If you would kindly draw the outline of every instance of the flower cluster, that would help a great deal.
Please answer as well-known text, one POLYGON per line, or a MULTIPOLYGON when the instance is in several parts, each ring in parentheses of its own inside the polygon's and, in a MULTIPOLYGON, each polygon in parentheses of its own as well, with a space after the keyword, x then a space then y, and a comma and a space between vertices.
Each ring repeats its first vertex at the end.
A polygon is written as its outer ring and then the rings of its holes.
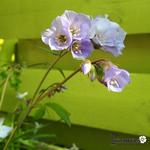
POLYGON ((118 68, 117 66, 113 64, 109 61, 105 60, 101 60, 96 63, 93 66, 89 60, 83 63, 81 67, 82 71, 86 76, 87 73, 91 81, 95 80, 96 79, 101 83, 105 85, 108 89, 109 90, 115 92, 121 92, 124 87, 130 82, 130 75, 126 70, 118 68))
POLYGON ((90 55, 94 49, 100 49, 106 52, 110 52, 112 55, 117 56, 121 55, 124 47, 124 41, 126 33, 118 24, 109 20, 107 15, 103 16, 99 16, 95 18, 93 18, 87 15, 68 10, 67 10, 60 16, 56 17, 52 23, 51 27, 45 30, 42 34, 42 41, 46 44, 53 50, 58 50, 56 51, 64 50, 68 50, 72 53, 73 58, 83 60, 84 62, 81 67, 83 73, 88 75, 91 80, 97 79, 106 86, 107 86, 109 90, 116 92, 122 91, 123 87, 127 85, 130 81, 130 76, 128 72, 124 70, 119 68, 108 61, 104 60, 99 62, 94 65, 87 59, 90 55))
POLYGON ((123 43, 126 33, 117 23, 111 21, 106 17, 108 16, 101 16, 97 17, 94 19, 91 17, 87 15, 74 12, 75 11, 70 11, 66 10, 61 16, 56 17, 54 21, 52 23, 51 27, 45 30, 42 34, 42 41, 46 44, 50 46, 51 50, 63 50, 67 49, 71 51, 73 58, 80 59, 84 59, 88 57, 91 53, 93 50, 95 45, 96 45, 100 48, 101 46, 103 51, 111 52, 114 56, 116 56, 120 55, 123 48, 124 48, 124 44, 123 43))

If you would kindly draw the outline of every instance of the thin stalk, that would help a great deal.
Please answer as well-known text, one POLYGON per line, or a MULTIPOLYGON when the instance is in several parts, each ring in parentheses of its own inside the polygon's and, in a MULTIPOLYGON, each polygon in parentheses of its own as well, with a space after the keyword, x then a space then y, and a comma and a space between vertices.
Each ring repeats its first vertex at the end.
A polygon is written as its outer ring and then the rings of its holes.
POLYGON ((68 51, 67 51, 61 55, 51 64, 43 77, 36 90, 35 91, 34 95, 33 96, 32 101, 35 101, 33 100, 37 97, 36 96, 40 89, 44 81, 49 73, 55 65, 62 57, 68 53, 68 51))
POLYGON ((37 100, 37 102, 41 101, 42 99, 49 95, 49 93, 53 92, 54 90, 54 92, 60 87, 64 84, 75 75, 82 69, 80 68, 79 68, 72 73, 60 83, 49 91, 49 90, 45 92, 40 96, 39 97, 37 100))
MULTIPOLYGON (((15 127, 10 136, 3 149, 3 150, 7 150, 7 149, 9 145, 9 144, 13 138, 15 134, 18 129, 22 124, 23 122, 32 110, 37 103, 38 103, 44 98, 49 95, 49 93, 55 92, 53 93, 55 93, 59 87, 60 87, 74 76, 80 71, 81 71, 81 67, 80 67, 72 73, 66 78, 56 86, 50 90, 49 89, 40 95, 36 98, 36 95, 39 90, 47 75, 52 68, 50 67, 46 73, 46 76, 44 74, 44 76, 37 89, 34 95, 35 102, 34 100, 33 103, 30 103, 28 108, 24 115, 21 119, 21 120, 17 126, 15 127)), ((94 64, 101 61, 101 60, 104 61, 101 59, 99 60, 93 61, 92 64, 94 64)), ((56 63, 52 63, 55 64, 51 66, 54 66, 57 62, 56 60, 56 63)))
MULTIPOLYGON (((81 67, 77 69, 66 78, 60 83, 49 91, 49 90, 46 91, 40 95, 39 96, 36 101, 33 105, 37 104, 37 103, 47 96, 49 95, 49 93, 53 92, 54 90, 54 92, 65 83, 80 71, 81 71, 81 67)), ((100 59, 90 62, 93 64, 100 63, 106 61, 105 59, 100 59)))
POLYGON ((7 87, 8 82, 11 75, 9 74, 6 79, 4 83, 1 96, 0 103, 0 110, 1 110, 4 99, 7 87))
POLYGON ((3 86, 6 81, 6 79, 4 80, 0 83, 0 87, 3 86))
POLYGON ((66 51, 63 53, 51 64, 46 72, 43 77, 36 90, 35 91, 35 92, 32 99, 31 100, 28 107, 29 107, 25 113, 18 122, 18 123, 13 130, 9 138, 6 142, 5 146, 4 146, 3 150, 7 150, 7 149, 9 145, 9 144, 15 135, 15 134, 18 129, 22 124, 23 122, 31 111, 33 107, 32 104, 32 102, 33 104, 35 100, 36 102, 36 97, 41 87, 47 76, 59 60, 69 52, 70 51, 66 51))

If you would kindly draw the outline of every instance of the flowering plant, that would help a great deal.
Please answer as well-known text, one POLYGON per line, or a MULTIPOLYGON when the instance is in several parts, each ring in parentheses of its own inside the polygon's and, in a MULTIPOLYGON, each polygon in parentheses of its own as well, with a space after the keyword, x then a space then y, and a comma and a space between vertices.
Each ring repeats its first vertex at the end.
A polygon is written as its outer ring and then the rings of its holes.
MULTIPOLYGON (((16 126, 12 127, 7 127, 7 133, 2 133, 1 137, 6 137, 11 131, 11 133, 3 149, 6 150, 17 132, 27 117, 34 108, 36 108, 35 118, 40 119, 45 114, 45 110, 50 108, 54 110, 60 117, 63 120, 70 126, 69 114, 66 110, 59 105, 55 103, 47 103, 41 104, 40 102, 46 97, 52 98, 51 97, 60 92, 66 90, 66 88, 64 84, 79 72, 82 72, 85 76, 86 74, 91 81, 97 80, 100 83, 107 87, 109 91, 116 92, 121 92, 126 85, 130 82, 130 74, 126 70, 118 68, 118 67, 108 60, 102 58, 98 60, 89 60, 88 58, 94 50, 100 50, 111 53, 112 55, 116 57, 122 54, 122 51, 124 47, 124 41, 126 33, 118 24, 109 20, 107 15, 101 16, 94 18, 84 14, 73 12, 75 11, 66 10, 62 15, 55 18, 51 25, 51 27, 42 32, 41 37, 43 42, 50 47, 50 51, 54 51, 53 55, 54 54, 58 56, 57 58, 49 67, 35 91, 32 98, 26 99, 28 92, 20 93, 17 92, 18 99, 23 99, 23 103, 21 105, 22 110, 18 114, 16 123, 15 121, 16 126), (44 89, 40 89, 47 76, 56 64, 64 56, 69 53, 71 53, 74 59, 82 61, 81 65, 71 74, 67 77, 61 82, 57 83, 53 83, 44 89)), ((6 85, 11 78, 11 75, 6 75, 4 79, 4 85, 6 85)), ((19 82, 17 73, 17 78, 15 77, 15 87, 19 88, 18 87, 19 82)), ((3 102, 5 90, 3 90, 1 99, 1 103, 3 102)), ((20 109, 20 105, 15 111, 16 113, 20 109)), ((1 125, 2 129, 7 126, 1 125)), ((12 72, 13 68, 8 70, 12 72)), ((17 68, 18 72, 18 67, 14 67, 17 68)), ((2 72, 0 75, 3 75, 2 72)), ((0 107, 1 108, 2 103, 0 107)))
POLYGON ((66 10, 61 16, 56 17, 56 19, 52 22, 52 26, 44 31, 42 34, 42 41, 49 46, 51 50, 62 51, 66 50, 71 52, 73 58, 83 60, 83 63, 81 69, 84 74, 89 76, 92 81, 97 78, 100 83, 104 84, 110 90, 116 92, 120 92, 130 81, 130 76, 128 72, 122 69, 120 69, 109 61, 101 59, 96 62, 92 63, 87 59, 91 54, 94 48, 99 49, 101 48, 103 51, 112 53, 116 57, 122 54, 122 51, 124 47, 124 41, 126 33, 118 24, 109 20, 107 15, 97 17, 93 19, 93 18, 87 15, 78 13, 71 11, 66 10))

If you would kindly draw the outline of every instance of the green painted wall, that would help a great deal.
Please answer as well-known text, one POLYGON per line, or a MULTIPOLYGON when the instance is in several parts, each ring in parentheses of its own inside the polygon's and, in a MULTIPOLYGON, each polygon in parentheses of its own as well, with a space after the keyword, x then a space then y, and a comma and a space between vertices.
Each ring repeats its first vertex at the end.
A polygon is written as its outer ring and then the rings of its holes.
POLYGON ((149 10, 150 1, 148 0, 91 0, 54 0, 56 1, 48 0, 1 0, 0 5, 0 37, 5 38, 39 38, 41 33, 45 28, 49 27, 52 20, 58 15, 62 14, 65 9, 69 9, 85 13, 96 16, 102 14, 108 14, 111 18, 119 23, 129 34, 150 33, 150 25, 149 14, 150 8, 149 10))
MULTIPOLYGON (((150 113, 149 109, 150 105, 150 97, 149 92, 150 82, 146 82, 150 80, 150 74, 132 74, 131 77, 132 81, 130 85, 126 87, 122 93, 114 93, 110 92, 103 86, 96 81, 91 83, 86 76, 84 76, 80 73, 67 83, 68 90, 65 92, 60 94, 56 94, 51 100, 57 102, 65 107, 71 114, 71 119, 73 124, 83 125, 86 126, 103 129, 122 132, 127 133, 135 134, 139 134, 150 136, 150 113)), ((23 71, 22 77, 23 83, 22 81, 21 91, 28 91, 31 98, 33 92, 38 84, 40 79, 46 70, 39 69, 28 69, 23 71)), ((5 101, 3 109, 7 110, 11 110, 10 106, 16 105, 16 100, 11 98, 16 96, 12 89, 6 97, 7 101, 5 101)), ((56 81, 63 79, 58 71, 53 71, 46 81, 44 87, 49 84, 56 81)), ((50 116, 48 114, 44 117, 49 118, 58 119, 53 112, 50 116)), ((71 71, 65 71, 66 76, 71 73, 71 71)), ((49 99, 45 100, 49 102, 49 99)))
MULTIPOLYGON (((100 50, 97 50, 93 52, 90 58, 92 60, 103 58, 111 60, 113 62, 118 65, 122 68, 128 69, 130 72, 135 73, 150 73, 150 43, 149 45, 150 38, 150 34, 144 34, 138 35, 140 34, 136 35, 128 35, 125 41, 126 48, 123 51, 123 55, 122 55, 118 57, 113 57, 110 53, 106 53, 100 50)), ((21 63, 26 63, 24 64, 30 65, 38 63, 43 63, 48 64, 52 62, 55 58, 55 57, 47 52, 48 51, 50 50, 49 47, 44 45, 39 39, 37 40, 33 39, 35 40, 19 40, 17 52, 17 61, 21 63)), ((69 54, 55 67, 63 68, 66 70, 71 70, 75 69, 80 65, 81 61, 77 61, 73 59, 72 58, 71 54, 69 54)), ((46 65, 39 65, 38 67, 42 68, 46 67, 46 65)))
MULTIPOLYGON (((97 51, 93 53, 91 59, 106 58, 111 60, 115 63, 131 72, 131 77, 132 81, 130 85, 126 87, 122 93, 112 93, 97 82, 91 83, 87 78, 80 73, 72 80, 67 83, 68 89, 65 93, 58 94, 51 100, 57 102, 65 107, 71 114, 72 123, 80 126, 75 126, 71 129, 69 129, 65 126, 55 124, 48 129, 57 132, 59 139, 55 142, 68 144, 74 141, 82 148, 87 150, 104 149, 127 149, 131 150, 144 149, 148 149, 149 143, 143 147, 138 145, 110 145, 110 135, 112 131, 117 132, 139 135, 145 135, 150 136, 150 93, 150 47, 149 43, 150 39, 150 22, 149 18, 150 10, 150 0, 66 0, 13 0, 0 0, 0 38, 6 38, 5 42, 0 52, 0 64, 10 61, 12 55, 15 51, 17 61, 23 64, 26 64, 32 67, 23 71, 22 78, 22 83, 20 91, 28 91, 30 96, 32 96, 33 91, 43 75, 48 64, 55 60, 42 48, 48 48, 41 43, 40 36, 41 32, 46 28, 50 26, 51 21, 58 15, 62 14, 65 9, 71 9, 80 12, 86 13, 95 16, 99 14, 108 14, 111 19, 119 23, 128 33, 126 40, 126 47, 121 57, 114 58, 109 54, 97 51), (45 63, 46 65, 35 66, 31 66, 36 63, 45 63), (107 130, 111 132, 101 131, 103 130, 107 130)), ((72 59, 71 55, 67 55, 56 67, 64 68, 66 75, 70 74, 73 69, 77 68, 80 62, 72 59)), ((14 99, 15 93, 12 89, 8 88, 8 93, 5 98, 5 102, 2 109, 8 111, 13 111, 14 107, 17 103, 17 99, 14 99)), ((53 70, 44 85, 45 86, 54 81, 63 79, 57 70, 53 70)), ((46 119, 52 118, 54 120, 58 119, 54 112, 51 112, 51 115, 47 114, 45 116, 46 119)), ((44 100, 49 101, 49 99, 44 100)))

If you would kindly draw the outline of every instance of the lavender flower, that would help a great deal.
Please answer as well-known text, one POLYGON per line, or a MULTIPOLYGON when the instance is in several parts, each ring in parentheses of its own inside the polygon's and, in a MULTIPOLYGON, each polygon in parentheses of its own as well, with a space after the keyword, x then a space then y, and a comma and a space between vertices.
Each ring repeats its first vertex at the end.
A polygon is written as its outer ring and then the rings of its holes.
POLYGON ((42 34, 42 40, 45 44, 49 45, 52 50, 63 50, 69 48, 70 44, 71 46, 72 40, 72 36, 70 31, 69 30, 69 23, 65 17, 59 16, 53 21, 52 26, 50 29, 46 29, 42 34))
POLYGON ((73 41, 71 48, 71 51, 73 58, 80 59, 84 59, 88 57, 91 53, 93 50, 93 46, 90 40, 91 39, 84 39, 80 40, 77 40, 73 41))
POLYGON ((87 60, 82 64, 81 69, 84 75, 88 74, 91 70, 92 66, 91 62, 88 60, 87 60))
POLYGON ((123 42, 124 42, 125 37, 126 33, 117 23, 110 21, 107 16, 103 17, 99 17, 95 18, 92 22, 91 28, 89 32, 89 35, 93 42, 101 46, 104 51, 112 53, 115 57, 116 56, 120 55, 123 48, 125 47, 123 42))
POLYGON ((105 85, 109 88, 107 89, 114 92, 121 92, 124 87, 130 82, 130 76, 128 72, 126 70, 120 69, 117 67, 113 65, 111 66, 105 70, 104 75, 103 81, 102 81, 104 84, 105 85))
POLYGON ((81 66, 81 71, 82 71, 84 75, 88 75, 89 79, 92 81, 94 81, 96 77, 96 71, 94 66, 92 65, 90 60, 88 60, 84 61, 84 62, 81 66))
POLYGON ((79 40, 83 39, 88 38, 88 32, 90 28, 91 24, 91 22, 90 17, 84 14, 80 14, 73 11, 67 10, 66 10, 63 15, 68 21, 69 23, 69 29, 72 34, 74 40, 75 39, 79 40))

